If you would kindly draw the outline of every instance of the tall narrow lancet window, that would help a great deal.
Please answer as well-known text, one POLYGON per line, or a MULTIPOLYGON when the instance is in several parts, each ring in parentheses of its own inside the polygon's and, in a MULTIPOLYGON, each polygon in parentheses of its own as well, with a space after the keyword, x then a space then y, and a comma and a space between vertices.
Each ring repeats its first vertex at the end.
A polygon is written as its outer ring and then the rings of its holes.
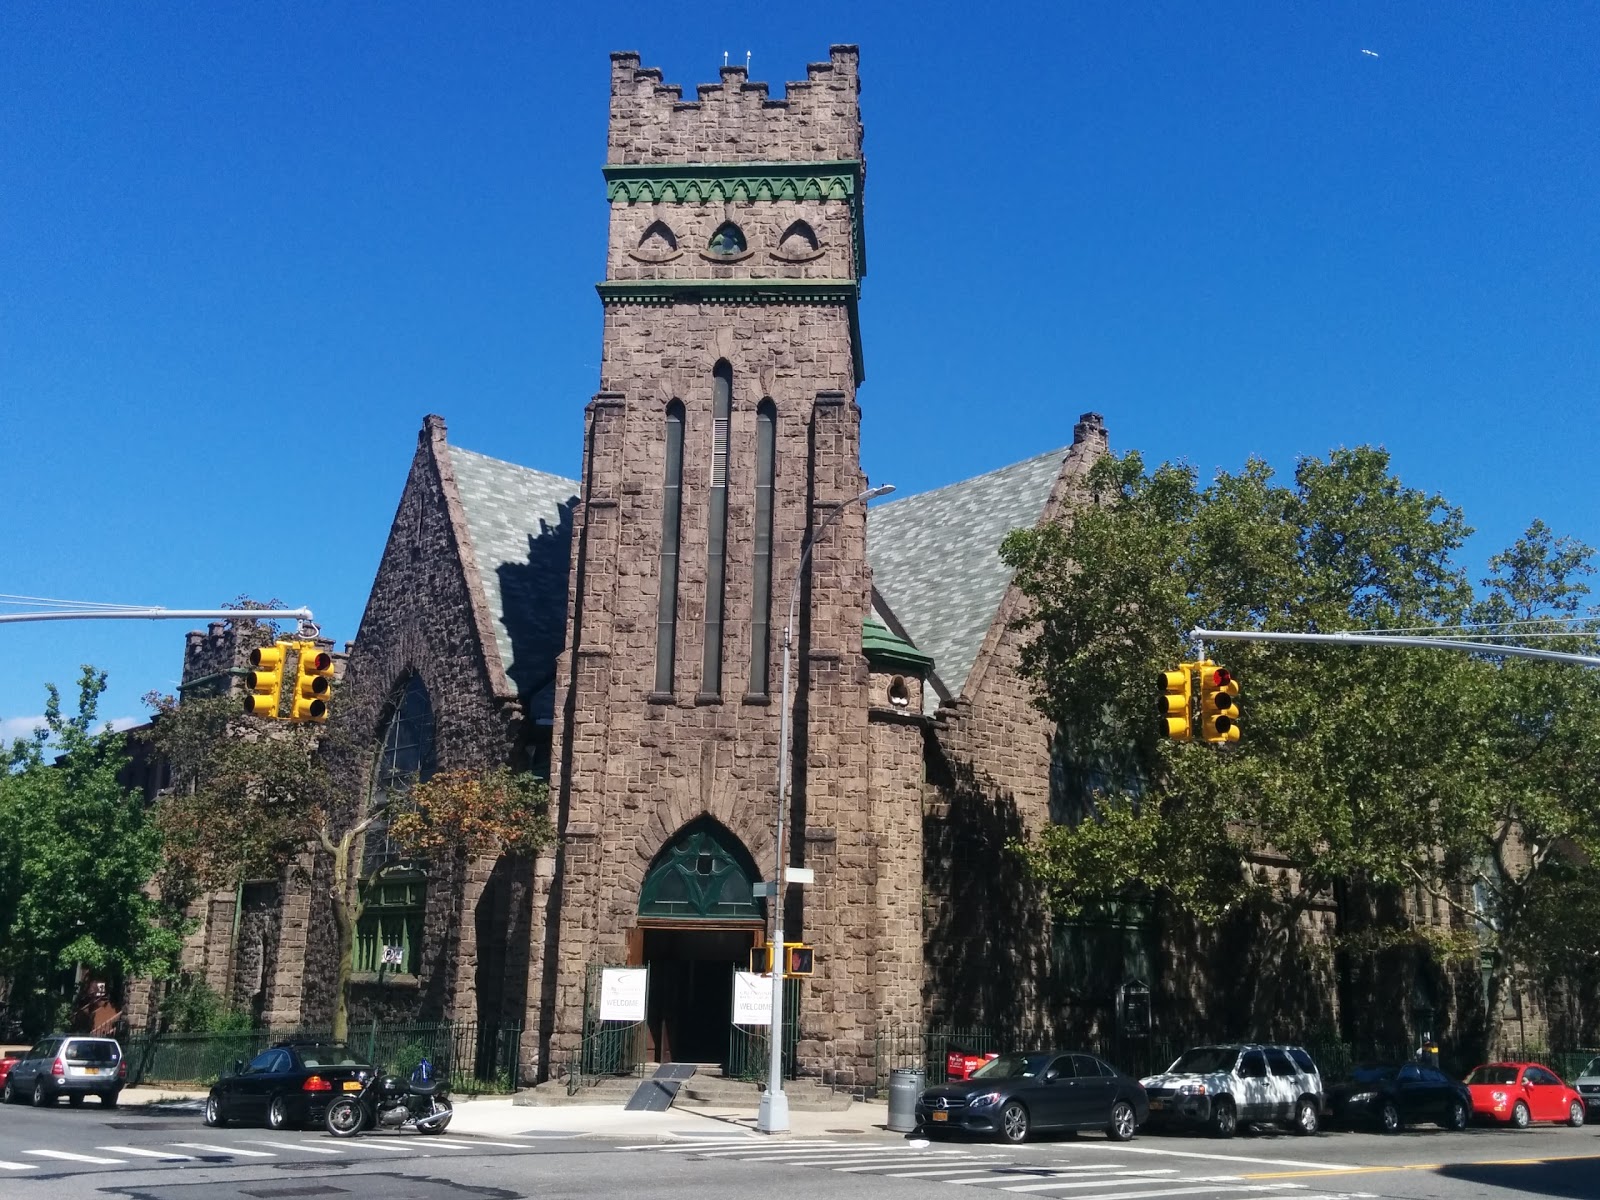
POLYGON ((775 451, 776 410, 772 399, 762 399, 757 411, 756 481, 754 520, 754 559, 752 601, 752 648, 749 692, 753 695, 763 695, 769 691, 769 671, 771 614, 770 609, 775 451))
POLYGON ((684 406, 676 399, 667 406, 665 425, 665 461, 663 489, 656 677, 655 691, 662 694, 671 694, 674 684, 675 656, 675 633, 678 585, 684 419, 684 406))
POLYGON ((705 641, 701 693, 710 696, 721 693, 724 588, 726 555, 728 448, 732 398, 732 368, 726 360, 719 360, 713 371, 713 439, 708 518, 708 553, 705 614, 705 641))

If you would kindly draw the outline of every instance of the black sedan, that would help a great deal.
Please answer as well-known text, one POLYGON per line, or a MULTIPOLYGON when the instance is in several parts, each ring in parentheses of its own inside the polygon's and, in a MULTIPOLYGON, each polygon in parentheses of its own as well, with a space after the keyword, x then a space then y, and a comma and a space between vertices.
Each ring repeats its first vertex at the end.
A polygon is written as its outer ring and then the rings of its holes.
POLYGON ((979 1068, 967 1081, 928 1088, 919 1097, 915 1112, 919 1129, 930 1137, 953 1131, 1000 1137, 1018 1144, 1037 1131, 1104 1129, 1112 1140, 1128 1141, 1148 1116, 1148 1100, 1141 1084, 1098 1058, 1085 1053, 1040 1052, 1002 1055, 979 1068))
POLYGON ((1349 1079, 1333 1086, 1329 1098, 1335 1120, 1343 1124, 1375 1126, 1384 1132, 1396 1132, 1407 1124, 1428 1122, 1455 1131, 1466 1129, 1472 1114, 1471 1094, 1466 1085, 1433 1068, 1413 1063, 1386 1065, 1369 1065, 1356 1068, 1349 1079))
POLYGON ((274 1130, 321 1123, 330 1100, 345 1091, 357 1092, 373 1068, 351 1055, 343 1044, 320 1042, 279 1042, 246 1063, 236 1061, 233 1072, 222 1077, 212 1086, 205 1106, 205 1124, 218 1127, 231 1121, 262 1122, 274 1130))

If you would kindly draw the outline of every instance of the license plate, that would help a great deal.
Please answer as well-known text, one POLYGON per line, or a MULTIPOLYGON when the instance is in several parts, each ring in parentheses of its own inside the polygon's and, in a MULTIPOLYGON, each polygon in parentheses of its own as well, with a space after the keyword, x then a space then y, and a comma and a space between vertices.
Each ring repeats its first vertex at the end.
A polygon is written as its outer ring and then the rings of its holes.
POLYGON ((937 1110, 931 1113, 932 1120, 936 1122, 948 1121, 948 1112, 937 1110))
POLYGON ((100 1069, 96 1067, 83 1068, 83 1073, 87 1075, 99 1075, 100 1069))
POLYGON ((348 1080, 342 1082, 342 1090, 349 1092, 361 1091, 361 1085, 360 1081, 348 1080))
POLYGON ((1158 1111, 1163 1109, 1166 1105, 1165 1099, 1151 1099, 1149 1102, 1149 1107, 1151 1111, 1158 1111))

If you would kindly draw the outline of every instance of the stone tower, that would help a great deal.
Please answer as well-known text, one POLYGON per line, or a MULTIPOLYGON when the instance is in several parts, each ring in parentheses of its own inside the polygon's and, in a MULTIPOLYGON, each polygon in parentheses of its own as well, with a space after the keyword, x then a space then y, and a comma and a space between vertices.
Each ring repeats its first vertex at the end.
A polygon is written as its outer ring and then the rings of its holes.
MULTIPOLYGON (((613 54, 606 184, 610 210, 600 391, 588 406, 566 646, 559 674, 552 784, 561 837, 537 1021, 549 1038, 545 1069, 559 1071, 577 1050, 598 965, 650 966, 649 1054, 658 1060, 713 1061, 727 1053, 732 972, 762 940, 763 901, 750 899, 749 883, 772 879, 783 628, 803 546, 834 507, 864 491, 855 390, 863 377, 856 308, 864 262, 858 50, 837 45, 779 100, 734 65, 690 100, 632 53, 613 54)), ((800 1036, 816 1070, 870 1056, 874 1016, 883 994, 872 976, 882 909, 873 890, 869 672, 861 635, 871 603, 863 505, 847 507, 816 546, 799 588, 795 670, 795 770, 787 861, 815 869, 815 885, 789 890, 787 932, 816 946, 817 975, 802 986, 800 1036)), ((920 988, 920 961, 902 991, 920 988)))

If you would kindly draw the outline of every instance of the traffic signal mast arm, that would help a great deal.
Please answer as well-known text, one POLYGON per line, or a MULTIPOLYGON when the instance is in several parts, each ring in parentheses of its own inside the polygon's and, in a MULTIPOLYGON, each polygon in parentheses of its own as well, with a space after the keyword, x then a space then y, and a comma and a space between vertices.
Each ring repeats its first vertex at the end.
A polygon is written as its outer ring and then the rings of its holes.
POLYGON ((1242 641, 1319 643, 1343 645, 1396 646, 1436 649, 1447 649, 1471 653, 1523 657, 1537 659, 1572 662, 1590 666, 1600 666, 1600 657, 1519 646, 1483 643, 1444 638, 1378 634, 1336 633, 1327 634, 1216 630, 1195 628, 1190 635, 1197 647, 1208 641, 1242 641))
POLYGON ((158 607, 142 608, 116 606, 101 608, 86 607, 40 612, 0 614, 0 623, 59 620, 144 619, 210 620, 267 619, 292 617, 301 623, 301 636, 315 636, 306 632, 308 627, 314 630, 312 611, 308 608, 286 609, 245 609, 175 610, 158 607))

